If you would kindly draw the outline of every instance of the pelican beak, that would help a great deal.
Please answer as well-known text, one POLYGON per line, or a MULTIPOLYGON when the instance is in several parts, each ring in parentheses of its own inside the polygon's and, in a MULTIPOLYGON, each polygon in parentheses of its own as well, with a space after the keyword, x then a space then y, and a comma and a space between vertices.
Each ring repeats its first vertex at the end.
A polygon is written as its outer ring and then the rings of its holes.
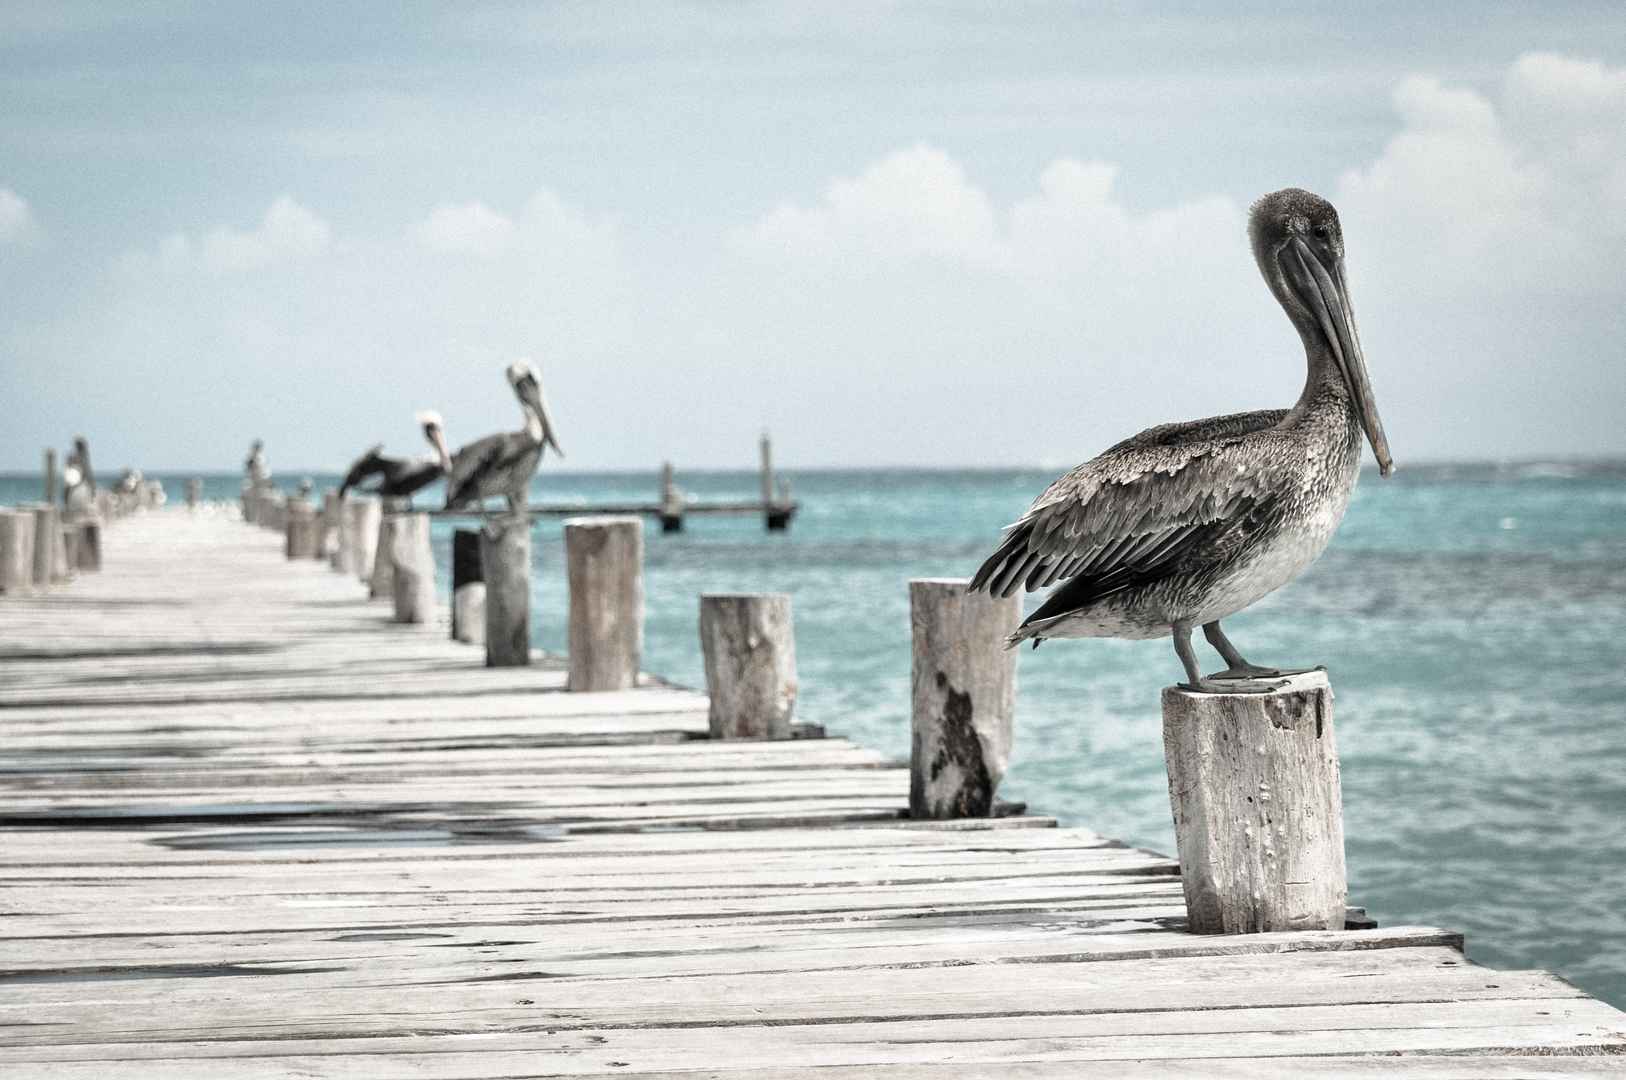
POLYGON ((540 422, 542 430, 542 442, 545 447, 551 446, 557 456, 564 457, 563 452, 558 443, 543 394, 539 383, 532 378, 524 382, 524 392, 525 398, 540 422))
POLYGON ((449 473, 452 467, 451 454, 444 436, 444 432, 440 424, 425 424, 424 430, 427 438, 436 451, 442 470, 449 473))
POLYGON ((1304 240, 1294 237, 1282 251, 1279 261, 1287 281, 1307 310, 1314 315, 1338 363, 1346 385, 1357 406, 1361 423, 1383 476, 1389 476, 1394 467, 1385 433, 1379 416, 1350 303, 1341 260, 1335 261, 1330 270, 1304 240))

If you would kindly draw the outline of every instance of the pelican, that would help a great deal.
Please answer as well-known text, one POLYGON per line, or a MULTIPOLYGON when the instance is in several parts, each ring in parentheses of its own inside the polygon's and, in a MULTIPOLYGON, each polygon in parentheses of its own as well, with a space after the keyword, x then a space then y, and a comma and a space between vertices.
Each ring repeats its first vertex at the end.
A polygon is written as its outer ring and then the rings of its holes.
POLYGON ((415 417, 435 454, 413 458, 393 458, 382 455, 383 444, 374 445, 352 464, 341 485, 339 492, 341 499, 348 491, 375 476, 382 478, 376 487, 366 490, 385 496, 408 497, 442 477, 450 469, 450 457, 444 436, 444 424, 439 412, 421 411, 415 417))
POLYGON ((520 403, 526 424, 519 431, 490 435, 463 446, 452 456, 447 475, 446 509, 476 508, 489 496, 504 495, 513 514, 522 514, 527 504, 529 485, 546 447, 551 446, 556 454, 563 455, 555 436, 536 369, 528 361, 520 360, 508 366, 506 376, 520 403))
POLYGON ((1264 693, 1283 685, 1278 677, 1299 672, 1249 664, 1223 633, 1220 622, 1295 578, 1319 557, 1345 513, 1359 470, 1363 432, 1385 477, 1393 467, 1349 301, 1341 226, 1334 206, 1306 190, 1287 189, 1264 196, 1250 209, 1249 236, 1257 267, 1303 341, 1308 370, 1304 388, 1293 408, 1240 413, 1154 427, 1125 440, 1055 481, 1007 531, 997 549, 979 568, 969 587, 1002 596, 1061 583, 1007 641, 1007 645, 1065 637, 1155 638, 1170 634, 1186 676, 1185 688, 1208 693, 1264 693), (1201 676, 1189 638, 1197 626, 1228 665, 1224 672, 1201 676))

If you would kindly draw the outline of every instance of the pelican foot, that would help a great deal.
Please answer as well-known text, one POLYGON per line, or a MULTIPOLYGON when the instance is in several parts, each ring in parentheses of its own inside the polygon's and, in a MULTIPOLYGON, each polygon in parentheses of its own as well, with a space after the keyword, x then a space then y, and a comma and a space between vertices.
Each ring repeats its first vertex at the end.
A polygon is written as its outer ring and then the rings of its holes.
POLYGON ((1238 680, 1282 678, 1326 670, 1324 664, 1309 668, 1279 669, 1244 663, 1240 665, 1234 665, 1222 671, 1205 676, 1205 681, 1216 680, 1238 680))
POLYGON ((1220 680, 1213 677, 1205 677, 1195 684, 1187 683, 1178 684, 1181 689, 1198 693, 1217 694, 1266 694, 1290 685, 1286 680, 1259 680, 1237 677, 1220 680))

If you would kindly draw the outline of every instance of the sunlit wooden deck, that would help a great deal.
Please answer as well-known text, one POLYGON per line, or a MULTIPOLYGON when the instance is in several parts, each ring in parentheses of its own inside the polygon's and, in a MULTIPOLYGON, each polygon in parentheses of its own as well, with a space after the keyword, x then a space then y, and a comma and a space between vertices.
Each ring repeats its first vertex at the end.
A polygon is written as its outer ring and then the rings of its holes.
POLYGON ((355 583, 318 561, 286 562, 278 538, 222 515, 164 511, 123 520, 107 530, 104 572, 38 596, 0 597, 0 1074, 6 1077, 510 1077, 559 1075, 817 1077, 1507 1077, 1618 1074, 1626 1070, 1626 1016, 1547 973, 1490 971, 1465 959, 1456 934, 1422 927, 1201 938, 1185 933, 1177 868, 1169 861, 1036 816, 950 827, 905 822, 908 771, 837 737, 769 743, 707 743, 705 696, 657 683, 614 694, 566 694, 560 665, 486 670, 478 650, 448 642, 444 627, 401 627, 355 583))

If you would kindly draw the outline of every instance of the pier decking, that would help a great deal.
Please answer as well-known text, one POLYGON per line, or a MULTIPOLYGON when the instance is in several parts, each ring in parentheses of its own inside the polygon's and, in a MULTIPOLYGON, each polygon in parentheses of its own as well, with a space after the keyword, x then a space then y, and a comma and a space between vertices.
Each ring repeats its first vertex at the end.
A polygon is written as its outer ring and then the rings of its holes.
POLYGON ((313 1077, 746 1076, 771 1078, 1597 1076, 1626 1072, 1626 1016, 1545 972, 1485 970, 1464 958, 1457 934, 1424 927, 1210 937, 1188 935, 1175 864, 1042 817, 925 825, 907 822, 908 771, 840 738, 708 743, 705 696, 654 681, 627 692, 567 694, 561 664, 486 670, 479 651, 447 641, 444 626, 397 626, 354 580, 315 560, 285 561, 280 538, 221 515, 176 510, 137 515, 107 530, 103 572, 43 594, 0 598, 0 1075, 7 1077, 313 1077))

